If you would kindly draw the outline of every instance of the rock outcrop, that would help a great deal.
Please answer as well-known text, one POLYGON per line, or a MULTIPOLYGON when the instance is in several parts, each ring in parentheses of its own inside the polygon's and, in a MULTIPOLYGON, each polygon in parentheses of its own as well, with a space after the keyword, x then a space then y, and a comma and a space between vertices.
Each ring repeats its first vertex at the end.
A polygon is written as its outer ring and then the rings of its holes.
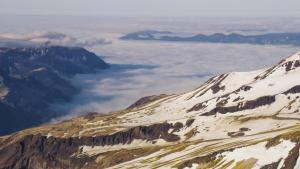
POLYGON ((73 158, 72 155, 77 153, 81 146, 105 146, 124 145, 132 143, 135 140, 144 140, 150 142, 160 138, 168 142, 173 142, 177 141, 181 138, 174 134, 167 132, 172 129, 181 129, 183 126, 174 125, 166 123, 162 123, 160 124, 156 124, 149 126, 138 126, 125 131, 118 132, 111 135, 107 135, 92 137, 82 137, 60 138, 43 136, 39 134, 37 135, 28 135, 14 143, 4 148, 0 153, 0 168, 12 169, 15 168, 82 168, 86 162, 93 162, 93 158, 73 158))

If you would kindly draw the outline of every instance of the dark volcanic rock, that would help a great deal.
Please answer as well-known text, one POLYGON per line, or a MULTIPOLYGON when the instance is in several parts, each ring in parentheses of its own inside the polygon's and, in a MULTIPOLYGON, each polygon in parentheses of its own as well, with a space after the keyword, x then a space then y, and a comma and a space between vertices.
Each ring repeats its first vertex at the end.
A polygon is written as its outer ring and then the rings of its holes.
POLYGON ((298 86, 295 86, 287 91, 283 93, 286 94, 291 94, 300 93, 300 85, 296 85, 298 86))
POLYGON ((194 123, 195 119, 188 119, 186 122, 186 126, 189 127, 194 123))
POLYGON ((220 76, 217 80, 218 82, 211 87, 211 89, 213 93, 214 94, 218 93, 220 90, 224 90, 225 88, 225 86, 220 86, 220 85, 223 81, 225 79, 228 77, 228 74, 224 74, 220 76))
POLYGON ((247 110, 256 108, 261 106, 268 105, 269 105, 275 102, 275 96, 265 96, 258 98, 258 99, 245 102, 244 104, 240 103, 239 104, 235 106, 225 107, 217 107, 208 112, 202 114, 202 116, 209 116, 214 115, 217 113, 225 114, 227 113, 231 113, 239 111, 247 110))
POLYGON ((198 111, 207 107, 208 106, 204 103, 199 103, 195 105, 192 107, 193 108, 187 110, 187 112, 198 111))
POLYGON ((104 69, 108 67, 108 65, 96 55, 82 48, 77 48, 53 46, 51 47, 29 47, 7 48, 0 48, 0 74, 1 82, 0 87, 5 88, 9 91, 6 95, 0 98, 0 135, 10 133, 25 128, 37 125, 56 115, 49 112, 48 107, 49 103, 64 101, 69 101, 74 94, 78 93, 78 89, 72 86, 67 78, 67 77, 71 77, 79 73, 93 73, 100 69, 104 69))

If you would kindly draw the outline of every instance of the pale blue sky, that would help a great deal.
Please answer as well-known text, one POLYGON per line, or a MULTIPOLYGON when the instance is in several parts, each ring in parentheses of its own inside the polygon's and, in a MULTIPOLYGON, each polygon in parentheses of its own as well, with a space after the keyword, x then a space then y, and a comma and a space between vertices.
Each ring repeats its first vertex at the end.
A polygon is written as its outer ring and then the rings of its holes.
POLYGON ((222 16, 229 17, 233 16, 236 17, 279 17, 277 16, 286 17, 296 17, 300 16, 300 0, 0 0, 0 15, 11 14, 23 14, 46 15, 50 14, 61 15, 77 15, 118 16, 203 16, 218 17, 222 16))

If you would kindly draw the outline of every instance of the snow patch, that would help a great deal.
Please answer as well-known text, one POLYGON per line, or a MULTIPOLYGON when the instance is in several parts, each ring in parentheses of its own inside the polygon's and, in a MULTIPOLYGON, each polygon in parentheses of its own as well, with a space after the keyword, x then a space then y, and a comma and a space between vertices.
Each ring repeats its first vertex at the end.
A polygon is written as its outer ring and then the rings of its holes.
POLYGON ((271 163, 276 162, 280 159, 284 159, 288 156, 289 152, 295 145, 296 144, 288 140, 283 140, 279 145, 272 147, 271 146, 268 150, 266 147, 267 142, 264 142, 254 145, 236 149, 231 152, 226 152, 221 154, 220 156, 224 156, 224 160, 229 161, 233 160, 235 161, 231 166, 231 167, 235 166, 237 162, 247 159, 254 158, 258 160, 255 165, 253 169, 258 169, 263 166, 271 163))

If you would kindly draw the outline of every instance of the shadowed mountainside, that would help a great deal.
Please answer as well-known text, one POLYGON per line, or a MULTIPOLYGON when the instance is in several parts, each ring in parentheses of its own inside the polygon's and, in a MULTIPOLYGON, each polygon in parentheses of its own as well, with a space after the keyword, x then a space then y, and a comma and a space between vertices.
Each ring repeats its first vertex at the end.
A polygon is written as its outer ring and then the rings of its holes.
POLYGON ((69 101, 73 95, 79 92, 69 81, 69 78, 77 74, 95 73, 98 70, 108 68, 108 65, 96 55, 82 48, 53 46, 42 46, 38 47, 0 47, 0 112, 1 116, 0 121, 0 135, 9 133, 37 125, 48 120, 58 114, 51 113, 47 108, 50 103, 65 101, 69 101))

